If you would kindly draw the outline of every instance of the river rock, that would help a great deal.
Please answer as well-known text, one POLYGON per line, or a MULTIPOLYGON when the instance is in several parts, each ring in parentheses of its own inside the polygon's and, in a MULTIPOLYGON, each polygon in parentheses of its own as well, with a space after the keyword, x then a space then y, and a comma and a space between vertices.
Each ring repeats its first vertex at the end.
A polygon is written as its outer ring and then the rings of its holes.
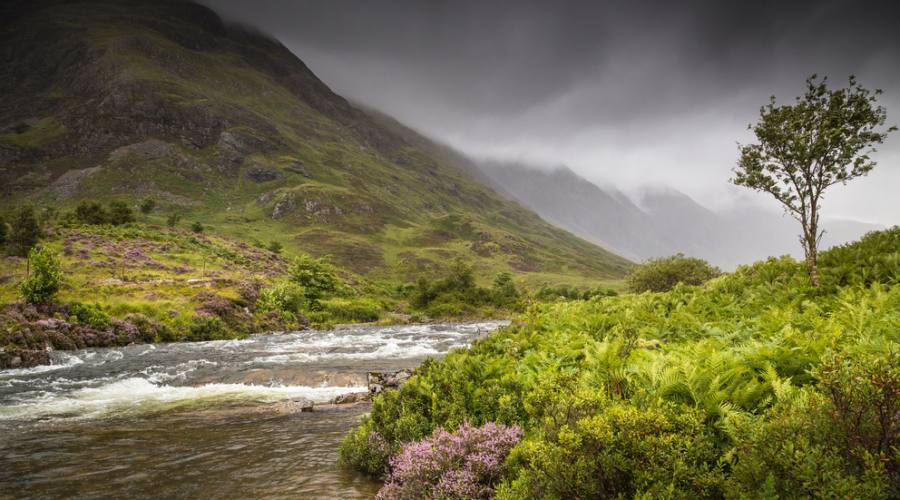
POLYGON ((366 391, 362 392, 356 392, 352 393, 342 394, 334 398, 331 402, 331 404, 350 404, 370 401, 373 393, 366 391))
POLYGON ((272 411, 273 413, 285 415, 306 412, 310 412, 314 410, 314 404, 312 401, 304 399, 293 399, 291 400, 282 401, 271 404, 267 409, 272 411))
POLYGON ((397 389, 403 385, 412 374, 412 370, 402 369, 395 371, 368 372, 367 377, 368 387, 370 394, 377 394, 385 390, 397 389))

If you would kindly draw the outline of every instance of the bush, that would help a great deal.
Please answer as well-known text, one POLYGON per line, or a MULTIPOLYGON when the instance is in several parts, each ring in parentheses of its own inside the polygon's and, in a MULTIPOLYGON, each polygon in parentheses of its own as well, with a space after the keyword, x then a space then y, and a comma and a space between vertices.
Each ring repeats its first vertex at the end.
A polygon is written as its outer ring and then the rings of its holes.
POLYGON ((380 318, 381 308, 379 304, 373 300, 365 298, 348 299, 336 298, 321 301, 322 311, 331 321, 344 322, 372 322, 376 321, 380 318))
POLYGON ((75 303, 71 305, 70 313, 79 323, 88 325, 99 330, 103 330, 109 327, 111 323, 111 319, 109 315, 105 313, 99 305, 92 304, 75 303))
POLYGON ((321 258, 314 258, 308 255, 300 255, 294 259, 288 270, 289 279, 296 284, 303 288, 308 307, 315 309, 319 307, 319 300, 327 294, 337 291, 340 283, 335 270, 327 261, 321 258))
POLYGON ((406 445, 401 452, 391 461, 390 476, 375 498, 382 499, 433 498, 488 499, 493 497, 494 487, 500 479, 505 470, 504 462, 511 449, 518 443, 523 434, 520 427, 509 427, 489 422, 479 428, 466 423, 452 433, 437 428, 429 439, 406 445))
POLYGON ((181 218, 180 214, 175 213, 171 213, 167 218, 167 226, 171 228, 173 228, 177 225, 181 218))
POLYGON ((150 214, 155 209, 156 205, 156 201, 151 198, 145 198, 140 205, 140 209, 141 213, 145 214, 150 214))
POLYGON ((720 270, 701 259, 690 257, 685 257, 682 253, 673 256, 649 260, 633 269, 626 279, 627 285, 630 291, 638 293, 647 291, 656 292, 662 292, 670 290, 680 283, 687 285, 700 285, 721 274, 720 270))
POLYGON ((124 202, 120 201, 112 201, 109 203, 108 222, 113 225, 120 225, 132 222, 135 220, 132 209, 124 202))
POLYGON ((256 309, 261 312, 276 312, 287 320, 292 321, 296 319, 296 315, 306 308, 306 293, 303 287, 295 283, 288 281, 277 283, 273 287, 259 289, 258 296, 256 303, 256 309))
POLYGON ((221 318, 214 316, 198 316, 192 318, 188 328, 188 333, 185 340, 192 341, 200 341, 223 340, 233 338, 226 324, 221 318))
POLYGON ((0 217, 0 245, 2 245, 6 243, 7 235, 7 225, 5 220, 1 215, 0 217))
POLYGON ((94 225, 104 224, 109 222, 109 215, 100 203, 96 202, 85 202, 87 201, 79 203, 76 207, 74 214, 77 221, 83 224, 94 225))
POLYGON ((381 477, 387 473, 387 465, 391 455, 390 445, 376 432, 370 432, 364 427, 360 427, 350 432, 341 443, 339 449, 339 460, 342 465, 351 467, 361 472, 377 478, 381 477))
POLYGON ((896 416, 900 408, 900 356, 893 345, 885 352, 859 353, 826 353, 822 364, 814 370, 819 386, 787 391, 761 422, 742 417, 734 421, 729 431, 736 443, 730 484, 731 490, 744 495, 759 491, 768 496, 794 496, 799 492, 816 498, 897 498, 900 494, 900 420, 896 416))
POLYGON ((34 207, 27 205, 20 208, 14 215, 10 223, 10 231, 8 237, 8 249, 10 254, 26 258, 42 236, 42 232, 34 213, 34 207))
POLYGON ((202 233, 204 230, 204 226, 198 221, 194 221, 191 226, 191 230, 195 233, 202 233))
POLYGON ((32 304, 42 304, 50 302, 56 295, 61 285, 62 273, 58 258, 48 247, 31 248, 28 255, 29 276, 20 284, 20 292, 25 301, 32 304))
POLYGON ((282 244, 276 241, 273 241, 269 243, 268 247, 267 247, 269 251, 276 254, 280 254, 283 248, 282 244))

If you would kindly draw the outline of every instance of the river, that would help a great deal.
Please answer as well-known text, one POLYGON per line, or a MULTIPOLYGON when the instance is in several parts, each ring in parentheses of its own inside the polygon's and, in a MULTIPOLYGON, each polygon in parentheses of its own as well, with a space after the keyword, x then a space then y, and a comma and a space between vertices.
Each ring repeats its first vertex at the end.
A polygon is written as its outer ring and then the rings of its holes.
POLYGON ((346 432, 369 410, 369 404, 322 406, 305 413, 272 411, 276 402, 301 398, 324 404, 339 394, 366 390, 366 372, 416 367, 427 357, 438 357, 506 323, 502 322, 379 327, 363 326, 333 331, 309 331, 254 336, 245 340, 146 345, 52 353, 53 364, 34 368, 0 371, 0 498, 372 498, 379 484, 337 466, 337 447, 346 432))

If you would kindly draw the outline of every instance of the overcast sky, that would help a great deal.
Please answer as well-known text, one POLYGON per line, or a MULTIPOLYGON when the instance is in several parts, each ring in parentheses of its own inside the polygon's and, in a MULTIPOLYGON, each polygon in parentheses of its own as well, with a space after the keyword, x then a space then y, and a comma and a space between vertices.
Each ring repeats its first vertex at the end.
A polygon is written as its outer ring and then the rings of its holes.
MULTIPOLYGON (((746 198, 744 190, 727 184, 737 157, 736 143, 753 140, 746 127, 758 117, 758 108, 773 94, 785 102, 802 93, 805 78, 811 74, 828 75, 833 84, 843 84, 852 72, 865 87, 883 89, 889 124, 900 123, 900 2, 819 1, 781 2, 490 1, 371 1, 205 0, 226 18, 252 25, 280 39, 338 93, 392 115, 416 129, 472 155, 550 165, 565 164, 590 180, 633 191, 646 184, 670 185, 717 209, 746 198)), ((879 150, 879 165, 868 178, 832 188, 825 201, 825 215, 849 217, 888 225, 900 222, 900 134, 895 134, 879 150)))

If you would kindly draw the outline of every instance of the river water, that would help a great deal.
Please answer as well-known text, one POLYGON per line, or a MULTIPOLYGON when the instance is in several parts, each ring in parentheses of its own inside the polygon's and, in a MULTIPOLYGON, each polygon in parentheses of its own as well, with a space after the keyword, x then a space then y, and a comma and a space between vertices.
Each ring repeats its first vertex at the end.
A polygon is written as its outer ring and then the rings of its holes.
POLYGON ((371 498, 380 485, 337 465, 337 447, 343 437, 370 408, 367 404, 340 406, 324 405, 305 413, 277 411, 277 402, 301 398, 324 404, 339 394, 366 390, 366 372, 415 367, 427 357, 439 357, 451 349, 467 346, 476 338, 503 325, 503 322, 381 327, 357 327, 336 331, 310 331, 255 336, 245 340, 147 345, 53 353, 53 365, 0 372, 0 498, 371 498))

